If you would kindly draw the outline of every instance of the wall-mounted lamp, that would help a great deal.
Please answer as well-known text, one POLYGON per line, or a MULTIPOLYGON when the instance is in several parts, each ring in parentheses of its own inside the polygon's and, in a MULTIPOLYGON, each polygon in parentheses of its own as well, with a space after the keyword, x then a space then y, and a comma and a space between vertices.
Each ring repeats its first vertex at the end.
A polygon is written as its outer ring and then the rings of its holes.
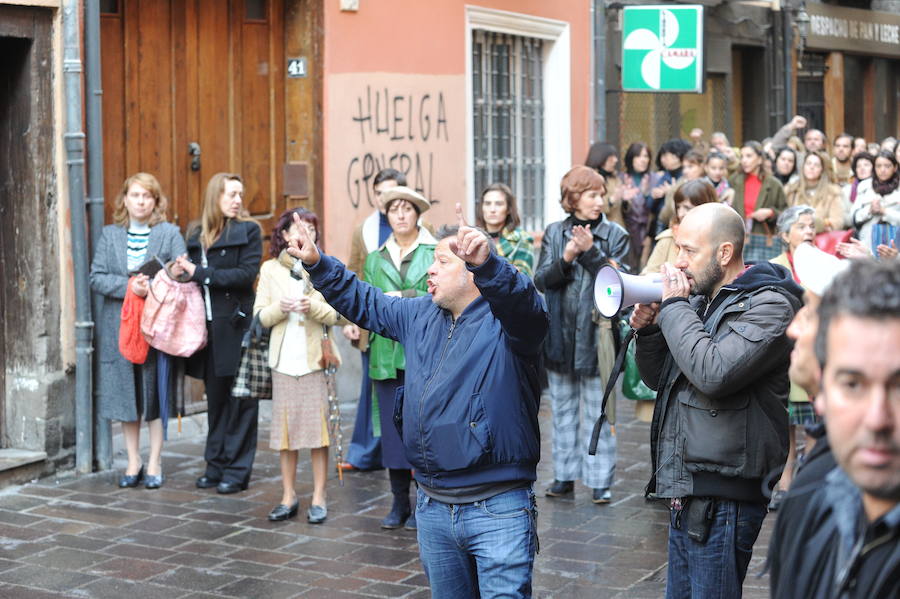
POLYGON ((810 30, 810 18, 805 9, 805 1, 802 1, 797 9, 793 13, 793 21, 796 28, 799 39, 798 44, 798 67, 802 66, 802 60, 810 30))

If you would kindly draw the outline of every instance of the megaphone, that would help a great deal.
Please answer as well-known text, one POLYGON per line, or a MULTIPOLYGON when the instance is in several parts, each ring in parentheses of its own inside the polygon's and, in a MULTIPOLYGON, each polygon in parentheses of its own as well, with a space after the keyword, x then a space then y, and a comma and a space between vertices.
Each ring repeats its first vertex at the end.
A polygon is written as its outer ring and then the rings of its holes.
POLYGON ((625 274, 608 265, 604 265, 598 272, 594 286, 594 296, 595 304, 600 314, 607 318, 615 316, 619 311, 638 303, 660 302, 662 298, 662 275, 659 273, 651 275, 640 276, 625 274))

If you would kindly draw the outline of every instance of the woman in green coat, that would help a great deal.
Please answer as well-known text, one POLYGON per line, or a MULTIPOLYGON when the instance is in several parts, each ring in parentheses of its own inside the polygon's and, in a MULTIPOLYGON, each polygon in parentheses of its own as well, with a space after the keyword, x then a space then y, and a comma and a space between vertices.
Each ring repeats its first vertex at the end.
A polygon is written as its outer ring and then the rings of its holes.
MULTIPOLYGON (((418 225, 420 215, 430 207, 429 201, 414 190, 398 185, 381 195, 381 210, 386 213, 392 232, 383 245, 368 255, 364 267, 364 279, 390 296, 411 298, 427 294, 427 271, 432 263, 436 241, 428 230, 418 225)), ((374 389, 374 400, 378 406, 382 452, 382 465, 389 471, 393 501, 391 511, 381 524, 381 528, 394 529, 406 525, 407 529, 415 530, 415 521, 410 501, 411 466, 406 458, 403 444, 393 422, 394 400, 397 389, 403 385, 405 365, 404 349, 401 344, 373 333, 370 338, 370 352, 369 373, 374 389)))

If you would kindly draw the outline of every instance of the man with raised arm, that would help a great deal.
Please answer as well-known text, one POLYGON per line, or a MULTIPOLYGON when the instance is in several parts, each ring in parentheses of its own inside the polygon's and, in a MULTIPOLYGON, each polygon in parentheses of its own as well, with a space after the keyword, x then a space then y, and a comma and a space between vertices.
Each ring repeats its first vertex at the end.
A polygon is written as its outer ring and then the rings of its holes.
POLYGON ((396 396, 394 419, 419 486, 416 510, 420 556, 434 596, 444 598, 495 597, 530 597, 534 555, 537 547, 536 512, 532 488, 540 455, 538 365, 549 320, 546 307, 530 279, 491 251, 491 242, 483 232, 467 225, 457 204, 458 227, 442 228, 428 275, 429 295, 416 298, 390 297, 358 278, 334 258, 320 253, 300 226, 287 251, 298 260, 294 268, 306 268, 314 286, 335 309, 359 326, 402 343, 406 354, 406 380, 396 396))

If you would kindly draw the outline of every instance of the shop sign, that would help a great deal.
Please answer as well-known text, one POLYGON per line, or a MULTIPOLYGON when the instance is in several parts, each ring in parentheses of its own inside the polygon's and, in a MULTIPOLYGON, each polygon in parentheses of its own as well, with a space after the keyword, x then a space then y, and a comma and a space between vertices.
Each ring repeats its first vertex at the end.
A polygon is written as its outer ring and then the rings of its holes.
POLYGON ((811 50, 844 51, 857 54, 880 55, 890 57, 900 57, 900 15, 877 11, 865 10, 820 4, 807 3, 806 7, 810 17, 810 29, 806 47, 811 50))
POLYGON ((623 90, 633 92, 703 92, 704 71, 703 48, 703 7, 698 5, 661 6, 628 6, 624 8, 622 36, 623 41, 622 78, 623 90))

